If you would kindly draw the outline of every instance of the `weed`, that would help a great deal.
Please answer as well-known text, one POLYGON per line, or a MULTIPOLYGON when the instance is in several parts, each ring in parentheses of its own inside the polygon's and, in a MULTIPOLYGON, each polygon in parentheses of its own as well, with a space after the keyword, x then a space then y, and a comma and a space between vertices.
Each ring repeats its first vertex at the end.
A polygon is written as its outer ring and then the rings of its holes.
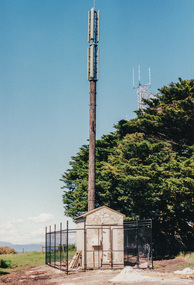
POLYGON ((181 253, 180 252, 179 257, 183 257, 185 259, 186 263, 178 266, 180 267, 178 268, 185 268, 187 267, 194 268, 194 252, 189 252, 191 253, 181 253))
MULTIPOLYGON (((5 272, 9 272, 19 270, 23 268, 27 268, 44 265, 45 263, 45 255, 44 253, 36 252, 31 252, 27 253, 11 254, 5 254, 1 255, 1 259, 3 260, 3 263, 7 265, 6 269, 3 270, 5 272)), ((2 271, 1 267, 0 270, 0 275, 2 271)))
POLYGON ((0 263, 0 268, 4 268, 4 269, 12 266, 12 264, 11 260, 2 260, 1 258, 0 263))

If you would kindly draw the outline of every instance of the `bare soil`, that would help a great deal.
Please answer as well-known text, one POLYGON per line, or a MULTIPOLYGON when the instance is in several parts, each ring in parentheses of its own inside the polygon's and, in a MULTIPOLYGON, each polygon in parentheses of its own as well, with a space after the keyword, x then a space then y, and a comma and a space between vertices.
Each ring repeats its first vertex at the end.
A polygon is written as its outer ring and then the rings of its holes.
POLYGON ((22 284, 29 285, 33 284, 40 285, 44 284, 49 285, 78 285, 116 285, 123 284, 121 285, 129 284, 154 285, 152 284, 163 285, 181 285, 194 284, 194 275, 178 275, 173 273, 178 269, 178 266, 185 263, 184 258, 179 257, 179 258, 168 260, 154 261, 154 270, 133 269, 129 268, 129 273, 127 268, 124 273, 123 269, 113 270, 95 270, 84 272, 73 272, 68 275, 64 272, 58 270, 45 265, 45 266, 36 267, 28 269, 22 270, 5 275, 0 276, 0 284, 17 285, 22 284), (114 278, 117 279, 122 279, 119 281, 109 281, 114 278))

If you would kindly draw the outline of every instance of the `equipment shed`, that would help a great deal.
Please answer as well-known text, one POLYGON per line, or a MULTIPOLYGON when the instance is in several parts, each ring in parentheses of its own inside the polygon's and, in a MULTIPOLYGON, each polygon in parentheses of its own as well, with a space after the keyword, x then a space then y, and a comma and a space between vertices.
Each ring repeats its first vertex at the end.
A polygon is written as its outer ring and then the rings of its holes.
POLYGON ((124 215, 112 209, 105 206, 102 206, 86 213, 76 218, 77 230, 77 250, 82 253, 82 258, 81 262, 83 268, 88 268, 115 267, 124 267, 124 244, 123 221, 124 215))

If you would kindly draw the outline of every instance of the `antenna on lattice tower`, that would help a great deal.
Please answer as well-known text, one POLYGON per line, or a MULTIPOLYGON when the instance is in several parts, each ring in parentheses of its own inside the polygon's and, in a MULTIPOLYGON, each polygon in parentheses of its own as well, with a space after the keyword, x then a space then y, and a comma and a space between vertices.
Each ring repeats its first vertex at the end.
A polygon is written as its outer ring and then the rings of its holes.
POLYGON ((143 99, 149 99, 148 90, 148 86, 150 89, 151 85, 151 72, 149 67, 149 83, 148 83, 144 85, 141 84, 140 77, 140 65, 138 65, 138 85, 139 86, 135 87, 134 78, 134 68, 133 71, 133 88, 136 89, 137 89, 138 105, 138 109, 141 110, 146 107, 143 102, 143 99))

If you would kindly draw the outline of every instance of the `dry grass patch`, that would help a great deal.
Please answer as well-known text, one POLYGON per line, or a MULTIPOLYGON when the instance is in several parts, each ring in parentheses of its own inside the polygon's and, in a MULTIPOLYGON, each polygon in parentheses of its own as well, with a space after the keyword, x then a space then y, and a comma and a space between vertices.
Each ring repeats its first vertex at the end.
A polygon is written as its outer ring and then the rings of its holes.
POLYGON ((194 269, 194 252, 189 252, 191 253, 188 253, 184 254, 186 253, 181 253, 179 256, 184 258, 186 263, 184 264, 179 265, 179 268, 184 268, 189 267, 193 269, 194 269))
POLYGON ((5 254, 15 254, 16 253, 14 249, 6 246, 0 246, 0 255, 5 254))

